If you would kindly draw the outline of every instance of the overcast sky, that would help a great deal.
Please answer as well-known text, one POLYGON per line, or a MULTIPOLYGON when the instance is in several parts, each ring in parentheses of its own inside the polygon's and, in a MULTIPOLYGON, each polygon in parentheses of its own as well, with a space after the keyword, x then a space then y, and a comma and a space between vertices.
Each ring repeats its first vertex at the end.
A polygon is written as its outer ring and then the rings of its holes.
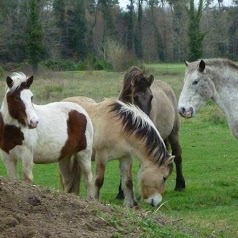
MULTIPOLYGON (((125 9, 126 7, 126 5, 128 5, 130 1, 128 0, 119 0, 120 6, 125 9)), ((233 1, 234 0, 223 0, 223 4, 224 6, 228 6, 232 5, 233 1)), ((216 0, 213 2, 216 4, 218 4, 218 1, 216 0)), ((198 0, 194 0, 197 1, 198 3, 198 0)))

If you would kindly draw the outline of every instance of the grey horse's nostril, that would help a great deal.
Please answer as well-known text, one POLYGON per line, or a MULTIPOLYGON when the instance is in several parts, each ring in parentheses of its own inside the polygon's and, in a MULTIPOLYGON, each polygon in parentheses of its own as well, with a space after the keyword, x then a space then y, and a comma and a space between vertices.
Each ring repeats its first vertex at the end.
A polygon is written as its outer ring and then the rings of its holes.
POLYGON ((179 109, 179 113, 182 114, 184 114, 186 110, 185 109, 184 107, 180 107, 179 109))

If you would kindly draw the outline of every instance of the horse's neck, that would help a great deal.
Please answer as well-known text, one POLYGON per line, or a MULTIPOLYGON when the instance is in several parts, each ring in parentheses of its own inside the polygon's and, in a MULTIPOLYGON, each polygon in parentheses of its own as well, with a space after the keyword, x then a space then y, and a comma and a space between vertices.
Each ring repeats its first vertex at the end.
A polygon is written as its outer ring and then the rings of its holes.
POLYGON ((237 137, 238 135, 238 92, 237 94, 238 88, 238 71, 237 74, 234 70, 229 72, 227 71, 223 71, 223 76, 220 80, 214 79, 214 82, 216 90, 212 99, 224 113, 225 114, 231 129, 232 130, 234 126, 237 127, 237 137))

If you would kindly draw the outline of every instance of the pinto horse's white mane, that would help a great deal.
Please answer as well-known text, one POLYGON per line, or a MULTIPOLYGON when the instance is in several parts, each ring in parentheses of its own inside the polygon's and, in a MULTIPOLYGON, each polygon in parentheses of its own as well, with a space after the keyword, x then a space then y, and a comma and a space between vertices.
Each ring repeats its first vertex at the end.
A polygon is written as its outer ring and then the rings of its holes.
POLYGON ((13 83, 11 88, 10 90, 6 84, 6 91, 8 90, 13 92, 14 91, 20 86, 22 82, 26 82, 27 81, 27 77, 24 73, 20 72, 16 72, 12 73, 9 77, 13 80, 13 83))

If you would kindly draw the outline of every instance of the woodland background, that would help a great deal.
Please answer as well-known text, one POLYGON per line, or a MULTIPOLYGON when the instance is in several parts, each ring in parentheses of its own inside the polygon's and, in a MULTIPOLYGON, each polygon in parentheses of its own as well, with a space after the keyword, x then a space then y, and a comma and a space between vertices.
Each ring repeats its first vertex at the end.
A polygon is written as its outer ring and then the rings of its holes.
POLYGON ((23 64, 30 66, 35 73, 41 64, 53 70, 109 69, 116 71, 126 70, 130 65, 140 62, 151 63, 192 61, 202 57, 206 58, 217 57, 225 57, 238 61, 238 1, 233 1, 232 5, 228 6, 221 0, 129 0, 126 7, 122 8, 117 0, 7 0, 0 0, 0 72, 14 70, 23 64))

